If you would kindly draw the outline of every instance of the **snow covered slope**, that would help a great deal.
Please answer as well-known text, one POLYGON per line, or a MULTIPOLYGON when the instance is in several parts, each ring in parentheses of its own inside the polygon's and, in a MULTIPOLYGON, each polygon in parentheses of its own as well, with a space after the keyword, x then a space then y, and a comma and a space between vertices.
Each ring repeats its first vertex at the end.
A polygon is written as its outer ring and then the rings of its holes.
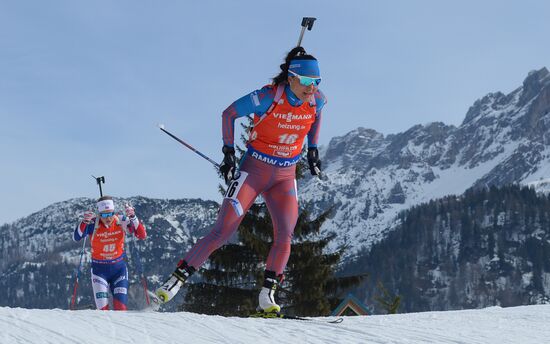
POLYGON ((480 310, 415 313, 400 315, 348 317, 341 324, 275 319, 228 318, 187 313, 121 312, 46 310, 11 308, 0 308, 0 342, 4 344, 43 343, 63 344, 68 343, 90 344, 101 343, 232 343, 252 344, 267 343, 401 343, 457 343, 512 344, 546 343, 550 337, 550 305, 539 305, 510 308, 500 308, 496 307, 480 310))
MULTIPOLYGON (((543 179, 542 177, 538 180, 527 183, 528 186, 533 188, 539 192, 542 193, 546 194, 550 194, 550 178, 547 178, 543 179)), ((550 176, 550 170, 546 175, 550 176)))
POLYGON ((333 138, 322 153, 325 177, 321 180, 310 178, 300 183, 300 194, 303 202, 311 202, 318 211, 334 207, 334 216, 324 224, 323 230, 337 233, 338 244, 346 244, 354 250, 371 245, 384 237, 386 231, 392 228, 396 214, 400 211, 430 200, 453 194, 460 195, 468 188, 515 183, 529 183, 550 177, 550 72, 545 68, 529 73, 521 87, 507 95, 498 92, 489 94, 473 104, 466 115, 464 122, 458 127, 437 123, 415 126, 403 133, 385 136, 371 129, 359 128, 341 137, 333 138))

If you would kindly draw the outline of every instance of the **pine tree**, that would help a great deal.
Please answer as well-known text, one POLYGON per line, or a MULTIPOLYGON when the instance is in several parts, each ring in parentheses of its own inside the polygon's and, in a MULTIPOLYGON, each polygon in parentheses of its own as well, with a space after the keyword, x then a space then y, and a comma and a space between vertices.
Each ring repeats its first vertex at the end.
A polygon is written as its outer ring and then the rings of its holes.
POLYGON ((398 310, 401 303, 401 295, 393 295, 387 290, 380 280, 377 284, 378 291, 382 294, 375 296, 375 300, 382 306, 382 308, 386 310, 387 314, 396 314, 398 310))

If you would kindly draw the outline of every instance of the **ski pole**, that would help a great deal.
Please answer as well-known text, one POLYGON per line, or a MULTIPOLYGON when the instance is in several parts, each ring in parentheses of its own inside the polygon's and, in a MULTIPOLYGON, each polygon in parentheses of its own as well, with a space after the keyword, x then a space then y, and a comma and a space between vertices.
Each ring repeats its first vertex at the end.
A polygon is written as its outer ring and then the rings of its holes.
POLYGON ((78 268, 76 271, 75 284, 74 283, 73 293, 71 301, 71 305, 70 310, 74 310, 78 286, 78 282, 79 280, 83 257, 85 250, 85 246, 87 237, 88 236, 84 237, 82 248, 80 254, 80 260, 78 268))
POLYGON ((141 260, 135 239, 134 240, 133 235, 131 240, 132 244, 132 248, 133 254, 136 258, 136 267, 138 271, 138 274, 141 278, 142 285, 144 290, 144 293, 147 305, 150 305, 150 301, 148 291, 147 281, 144 275, 141 260))
POLYGON ((164 125, 160 124, 159 129, 177 141, 197 154, 211 163, 219 169, 220 165, 216 162, 190 145, 176 136, 171 133, 164 128, 164 125))
MULTIPOLYGON (((70 309, 73 310, 75 305, 78 287, 78 283, 82 266, 83 257, 85 252, 85 248, 87 237, 88 236, 85 236, 83 242, 82 248, 80 254, 80 259, 78 268, 76 272, 75 282, 73 290, 73 294, 72 296, 70 309)), ((101 183, 105 183, 105 179, 104 176, 98 177, 96 177, 92 175, 92 176, 96 181, 99 187, 100 192, 100 196, 103 197, 101 183)))
MULTIPOLYGON (((138 251, 136 241, 135 243, 134 235, 131 235, 130 239, 132 256, 135 257, 136 265, 136 267, 138 274, 141 278, 142 285, 143 285, 146 302, 148 306, 150 305, 150 301, 148 291, 147 281, 143 273, 143 269, 140 256, 138 251)), ((129 204, 126 205, 129 206, 129 204)))
POLYGON ((298 42, 297 47, 301 46, 301 43, 306 29, 307 27, 308 31, 311 31, 315 20, 317 19, 313 17, 303 17, 301 25, 302 27, 298 42))
MULTIPOLYGON (((324 172, 323 175, 321 171, 316 165, 315 168, 314 168, 317 174, 317 177, 321 180, 323 180, 322 176, 324 176, 324 172)), ((309 166, 309 162, 308 162, 307 158, 303 157, 301 159, 302 163, 303 162, 309 166)))

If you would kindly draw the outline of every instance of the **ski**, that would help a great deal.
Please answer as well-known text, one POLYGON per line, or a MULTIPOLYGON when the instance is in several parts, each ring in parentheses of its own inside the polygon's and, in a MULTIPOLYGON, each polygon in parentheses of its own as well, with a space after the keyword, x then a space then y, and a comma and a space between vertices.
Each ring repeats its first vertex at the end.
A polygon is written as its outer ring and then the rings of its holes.
POLYGON ((334 320, 321 320, 302 317, 290 315, 278 312, 272 312, 268 313, 260 311, 251 315, 248 317, 255 318, 264 318, 269 319, 274 318, 292 320, 309 321, 314 322, 318 322, 336 324, 342 323, 344 319, 340 317, 334 320))
POLYGON ((95 310, 96 308, 95 304, 90 304, 86 305, 82 305, 74 307, 72 310, 77 310, 75 311, 82 310, 95 310))
MULTIPOLYGON (((256 312, 248 316, 250 318, 265 318, 267 319, 274 318, 290 320, 294 320, 314 322, 322 323, 337 324, 341 323, 344 319, 340 317, 333 320, 323 320, 301 317, 292 315, 288 315, 283 313, 277 312, 270 312, 268 313, 261 311, 256 312)), ((147 293, 151 301, 148 309, 154 311, 158 311, 163 303, 161 299, 153 292, 147 289, 147 293)))
POLYGON ((153 311, 158 311, 163 303, 155 293, 149 290, 146 290, 148 296, 149 296, 150 303, 147 308, 153 311))

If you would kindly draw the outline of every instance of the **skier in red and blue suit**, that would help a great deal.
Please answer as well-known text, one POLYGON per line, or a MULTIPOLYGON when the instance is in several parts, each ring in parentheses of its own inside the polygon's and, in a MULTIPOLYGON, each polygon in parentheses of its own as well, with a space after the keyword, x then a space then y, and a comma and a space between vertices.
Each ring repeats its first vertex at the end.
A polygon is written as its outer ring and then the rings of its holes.
POLYGON ((319 175, 321 165, 317 148, 317 144, 321 120, 321 111, 327 100, 318 88, 321 80, 318 62, 301 47, 296 47, 288 54, 279 75, 274 78, 273 83, 242 97, 229 106, 222 114, 222 128, 224 161, 219 168, 227 182, 230 182, 215 225, 211 232, 197 242, 185 256, 169 279, 157 289, 156 293, 163 303, 173 298, 186 279, 203 264, 212 252, 227 242, 230 237, 237 229, 247 211, 257 197, 261 194, 270 212, 274 228, 274 240, 267 259, 264 283, 259 295, 259 310, 269 313, 280 311, 280 306, 275 302, 274 293, 282 278, 290 253, 291 241, 298 216, 298 202, 295 175, 296 164, 301 158, 302 149, 306 135, 308 142, 308 161, 310 170, 313 175, 319 175), (234 146, 234 127, 236 119, 254 113, 254 124, 250 131, 246 154, 237 168, 234 146))
POLYGON ((113 198, 109 196, 102 196, 97 203, 97 216, 91 211, 86 211, 81 222, 76 227, 73 234, 73 239, 78 242, 87 235, 91 237, 92 258, 91 269, 92 285, 96 307, 100 310, 109 310, 109 289, 113 296, 113 310, 127 310, 128 292, 129 281, 124 246, 125 237, 127 233, 143 240, 147 236, 145 228, 135 214, 134 208, 127 204, 125 208, 125 215, 120 216, 115 214, 113 198))

